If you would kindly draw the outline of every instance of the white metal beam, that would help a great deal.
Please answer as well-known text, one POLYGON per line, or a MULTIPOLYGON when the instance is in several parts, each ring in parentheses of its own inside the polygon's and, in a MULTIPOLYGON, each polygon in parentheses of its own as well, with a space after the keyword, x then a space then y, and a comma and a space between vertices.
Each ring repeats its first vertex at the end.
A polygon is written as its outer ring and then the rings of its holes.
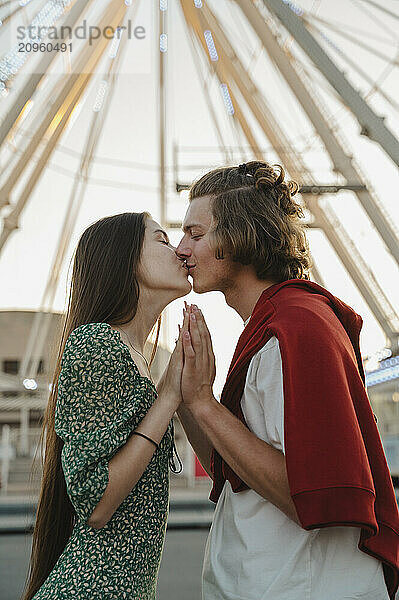
POLYGON ((198 15, 204 29, 208 28, 212 32, 220 59, 224 61, 229 79, 233 81, 259 124, 265 135, 284 164, 288 166, 289 157, 288 156, 291 152, 290 143, 284 144, 285 135, 279 124, 273 115, 263 95, 240 60, 221 25, 215 15, 208 6, 204 4, 202 9, 198 11, 198 15))
POLYGON ((384 117, 377 115, 348 80, 345 75, 335 64, 308 30, 301 19, 294 12, 289 5, 281 0, 263 0, 265 5, 280 21, 324 76, 330 84, 338 93, 346 106, 348 106, 357 119, 361 127, 361 133, 379 144, 399 167, 399 141, 384 122, 384 117))
POLYGON ((316 220, 316 226, 321 228, 340 259, 345 268, 361 294, 366 301, 373 314, 383 330, 385 334, 390 341, 392 349, 398 350, 399 326, 398 318, 391 304, 385 297, 383 303, 379 292, 380 288, 378 283, 371 272, 363 267, 360 271, 358 261, 361 258, 350 239, 346 236, 341 224, 337 219, 324 208, 321 208, 318 197, 308 198, 308 206, 316 220))
POLYGON ((355 191, 360 203, 377 230, 395 260, 399 265, 399 235, 384 207, 365 178, 333 128, 324 115, 325 111, 321 106, 320 99, 316 100, 316 94, 312 94, 299 75, 268 25, 251 0, 236 0, 264 47, 284 78, 315 128, 332 160, 335 170, 343 175, 348 183, 364 187, 366 189, 355 191))
MULTIPOLYGON (((202 72, 199 57, 199 48, 197 49, 193 31, 189 26, 186 30, 188 42, 191 50, 192 56, 197 72, 200 84, 202 83, 202 89, 207 106, 209 112, 215 129, 215 133, 222 151, 226 165, 232 161, 232 155, 230 150, 226 145, 219 122, 217 114, 211 100, 209 83, 215 74, 210 68, 209 61, 207 62, 208 76, 206 79, 202 72)), ((174 163, 175 173, 175 182, 178 178, 177 173, 177 152, 176 150, 174 163)))
MULTIPOLYGON (((47 283, 43 293, 39 309, 35 314, 19 372, 20 379, 36 377, 43 348, 50 328, 52 315, 51 311, 60 276, 61 270, 82 203, 87 186, 89 174, 94 154, 100 138, 115 89, 116 79, 126 45, 127 37, 122 34, 117 56, 108 58, 108 66, 103 81, 106 86, 102 96, 102 103, 93 113, 82 155, 80 166, 76 174, 60 235, 57 248, 50 271, 47 283)), ((134 5, 134 17, 137 11, 139 0, 134 5)), ((130 9, 126 8, 124 18, 129 14, 130 9)), ((122 17, 118 24, 122 24, 122 17)))
POLYGON ((263 159, 263 154, 251 129, 243 113, 238 99, 230 84, 230 75, 227 67, 227 63, 222 55, 218 61, 212 61, 209 55, 208 49, 204 37, 204 30, 199 20, 198 11, 190 0, 180 0, 180 4, 182 9, 183 15, 188 27, 190 27, 203 50, 211 68, 213 69, 218 78, 220 83, 225 83, 228 87, 231 98, 234 108, 233 118, 238 122, 252 150, 255 157, 259 159, 263 159))
MULTIPOLYGON (((108 40, 102 38, 90 47, 87 43, 81 58, 75 66, 77 72, 68 76, 64 86, 57 99, 46 114, 24 152, 0 192, 0 203, 6 201, 10 193, 25 170, 30 164, 33 153, 44 139, 45 144, 37 164, 29 176, 26 184, 11 212, 3 221, 3 228, 0 238, 0 251, 7 240, 12 231, 18 227, 19 217, 42 173, 73 111, 90 80, 95 68, 108 44, 108 40)), ((104 12, 100 23, 101 27, 118 25, 127 6, 121 6, 117 0, 112 0, 104 12)))
MULTIPOLYGON (((55 50, 44 53, 39 64, 19 93, 13 104, 8 111, 4 120, 0 125, 0 147, 10 132, 29 99, 33 96, 40 82, 50 67, 53 61, 60 54, 55 50)), ((60 32, 57 38, 54 42, 54 47, 56 41, 60 42, 64 39, 61 34, 62 31, 67 31, 68 26, 73 28, 78 21, 87 10, 94 0, 78 0, 66 14, 65 20, 60 24, 67 29, 63 30, 60 26, 60 32)))
MULTIPOLYGON (((301 156, 292 149, 292 145, 279 124, 235 52, 220 24, 209 8, 204 6, 198 12, 202 30, 211 29, 219 58, 224 60, 228 75, 232 77, 265 134, 273 146, 277 154, 283 158, 283 163, 292 177, 299 181, 305 182, 311 185, 315 183, 311 174, 304 163, 301 156)), ((341 225, 338 230, 335 223, 335 232, 331 221, 317 202, 314 207, 320 217, 316 219, 355 282, 369 307, 393 346, 397 344, 399 325, 399 320, 388 299, 341 225), (345 251, 345 246, 351 247, 351 251, 345 251)))
POLYGON ((160 223, 162 227, 166 227, 166 205, 167 199, 165 161, 166 149, 166 58, 168 41, 166 28, 167 20, 167 3, 165 3, 165 10, 161 9, 160 3, 156 1, 154 5, 158 5, 158 38, 156 41, 158 57, 159 79, 158 103, 159 131, 159 168, 160 190, 160 223), (161 36, 166 36, 162 44, 166 46, 164 51, 161 47, 161 36))

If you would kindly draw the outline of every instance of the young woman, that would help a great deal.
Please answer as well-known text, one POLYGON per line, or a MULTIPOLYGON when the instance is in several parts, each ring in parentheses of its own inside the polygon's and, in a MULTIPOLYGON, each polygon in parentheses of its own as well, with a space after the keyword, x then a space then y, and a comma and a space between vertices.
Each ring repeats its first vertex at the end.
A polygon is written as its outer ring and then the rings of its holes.
POLYGON ((183 360, 181 332, 157 391, 152 380, 143 350, 146 339, 156 323, 166 305, 191 291, 186 264, 178 258, 166 235, 148 213, 125 213, 102 219, 86 229, 79 241, 75 255, 69 304, 52 391, 44 419, 41 443, 46 439, 43 476, 34 532, 29 574, 23 600, 116 599, 154 600, 159 566, 166 528, 169 494, 169 463, 173 469, 173 416, 181 401, 180 383, 183 360))

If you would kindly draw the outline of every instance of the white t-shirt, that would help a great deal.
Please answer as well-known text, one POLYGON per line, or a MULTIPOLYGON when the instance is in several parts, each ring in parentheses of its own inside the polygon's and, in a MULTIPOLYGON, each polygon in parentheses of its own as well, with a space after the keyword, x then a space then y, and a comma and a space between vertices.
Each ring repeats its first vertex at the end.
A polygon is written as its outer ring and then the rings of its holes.
MULTIPOLYGON (((217 504, 205 551, 203 571, 203 600, 389 600, 381 562, 358 549, 360 529, 353 527, 331 527, 307 531, 298 525, 275 506, 251 489, 234 494, 228 480, 224 486, 217 504)), ((248 370, 241 405, 246 422, 251 430, 260 438, 284 453, 284 405, 281 355, 277 338, 272 337, 251 360, 248 370)))

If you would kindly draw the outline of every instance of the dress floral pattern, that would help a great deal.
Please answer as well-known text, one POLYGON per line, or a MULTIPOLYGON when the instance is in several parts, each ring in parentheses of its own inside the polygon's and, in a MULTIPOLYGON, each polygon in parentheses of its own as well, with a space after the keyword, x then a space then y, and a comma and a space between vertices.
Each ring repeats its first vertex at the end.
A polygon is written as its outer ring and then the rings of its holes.
POLYGON ((100 529, 91 528, 86 522, 102 496, 108 483, 108 462, 123 444, 144 417, 157 396, 156 388, 148 378, 140 375, 127 347, 121 340, 119 334, 106 323, 91 323, 77 327, 68 338, 62 358, 55 421, 56 432, 64 441, 61 458, 68 494, 76 513, 76 519, 71 537, 49 576, 35 595, 33 600, 134 600, 154 600, 156 595, 156 582, 165 535, 169 501, 169 463, 173 450, 173 427, 171 423, 142 476, 105 526, 100 529))

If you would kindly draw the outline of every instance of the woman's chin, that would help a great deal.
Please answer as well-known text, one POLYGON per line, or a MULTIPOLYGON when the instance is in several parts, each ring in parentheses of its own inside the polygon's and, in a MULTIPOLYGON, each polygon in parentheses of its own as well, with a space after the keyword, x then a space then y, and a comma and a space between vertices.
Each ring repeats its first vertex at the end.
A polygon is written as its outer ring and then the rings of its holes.
POLYGON ((193 287, 191 282, 187 279, 185 287, 184 295, 185 295, 192 291, 193 287))
POLYGON ((184 296, 188 294, 192 291, 192 286, 191 282, 187 279, 185 282, 176 289, 176 294, 174 299, 176 299, 184 296))

